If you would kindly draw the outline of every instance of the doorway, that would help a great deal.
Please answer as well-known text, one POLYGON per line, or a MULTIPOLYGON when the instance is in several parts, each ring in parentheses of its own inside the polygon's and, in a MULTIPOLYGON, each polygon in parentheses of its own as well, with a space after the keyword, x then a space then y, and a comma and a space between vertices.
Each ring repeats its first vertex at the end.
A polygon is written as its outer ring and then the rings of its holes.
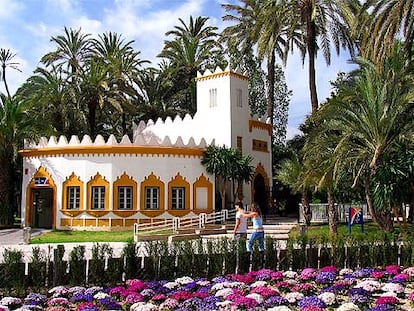
POLYGON ((31 224, 32 228, 45 228, 50 229, 52 228, 53 218, 52 208, 53 204, 53 188, 37 188, 32 190, 32 195, 31 224))
POLYGON ((254 180, 254 202, 256 202, 259 206, 263 215, 267 215, 268 211, 268 205, 267 207, 268 198, 268 194, 266 190, 266 187, 264 178, 261 174, 257 174, 254 180))

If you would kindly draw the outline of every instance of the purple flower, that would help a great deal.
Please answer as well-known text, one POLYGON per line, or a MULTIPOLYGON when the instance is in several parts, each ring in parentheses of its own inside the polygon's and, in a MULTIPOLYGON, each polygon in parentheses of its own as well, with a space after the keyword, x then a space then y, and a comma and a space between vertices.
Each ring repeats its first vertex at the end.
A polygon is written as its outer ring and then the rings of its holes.
POLYGON ((336 275, 332 272, 320 272, 316 277, 315 282, 321 284, 329 284, 334 282, 336 278, 336 275))
POLYGON ((288 300, 283 297, 279 296, 272 296, 268 298, 263 302, 262 306, 266 308, 270 308, 274 306, 287 305, 289 304, 288 300))
POLYGON ((325 302, 321 299, 315 296, 309 296, 303 298, 298 301, 298 305, 301 309, 302 308, 309 306, 316 306, 322 308, 326 308, 326 306, 325 302))
POLYGON ((359 278, 368 277, 373 273, 374 269, 370 268, 363 268, 358 270, 357 270, 352 273, 352 276, 359 278))

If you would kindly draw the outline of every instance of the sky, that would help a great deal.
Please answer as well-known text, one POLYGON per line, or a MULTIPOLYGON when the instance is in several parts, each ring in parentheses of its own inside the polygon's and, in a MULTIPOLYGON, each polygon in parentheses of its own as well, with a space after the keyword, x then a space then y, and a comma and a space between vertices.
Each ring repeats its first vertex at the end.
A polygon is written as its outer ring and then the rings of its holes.
MULTIPOLYGON (((179 18, 188 23, 190 17, 204 16, 209 17, 208 25, 219 27, 219 31, 230 25, 221 19, 225 12, 221 7, 221 3, 238 2, 237 0, 0 0, 0 48, 8 49, 17 56, 12 60, 18 63, 18 67, 21 71, 9 69, 6 74, 7 81, 12 94, 32 75, 39 63, 42 56, 56 49, 55 45, 50 41, 51 37, 64 34, 64 27, 75 29, 81 28, 83 33, 90 34, 94 37, 105 32, 111 31, 122 35, 126 42, 134 41, 133 45, 136 50, 141 52, 141 59, 150 60, 155 68, 160 61, 156 56, 162 49, 166 32, 179 25, 179 18)), ((310 104, 308 86, 307 61, 303 64, 299 53, 290 54, 284 71, 288 88, 293 92, 289 108, 288 127, 288 140, 299 132, 298 127, 310 112, 310 104)), ((343 52, 339 58, 333 51, 330 66, 327 66, 323 57, 318 56, 316 72, 319 102, 323 102, 330 93, 330 81, 334 81, 339 71, 349 71, 352 66, 348 63, 349 55, 343 52)), ((0 84, 0 91, 5 93, 4 87, 0 84)))

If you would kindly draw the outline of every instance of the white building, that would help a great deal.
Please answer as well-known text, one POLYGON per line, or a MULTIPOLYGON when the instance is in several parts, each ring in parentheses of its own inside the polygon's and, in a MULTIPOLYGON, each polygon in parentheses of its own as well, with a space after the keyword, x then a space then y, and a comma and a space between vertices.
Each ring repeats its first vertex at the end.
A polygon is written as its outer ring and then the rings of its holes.
POLYGON ((252 154, 255 172, 252 182, 243 186, 244 203, 256 201, 266 210, 271 189, 271 125, 251 117, 248 102, 248 78, 242 74, 226 70, 217 69, 213 74, 209 71, 197 76, 197 112, 192 119, 188 114, 183 120, 179 117, 140 123, 134 127, 132 143, 127 135, 119 142, 111 135, 106 142, 99 134, 93 142, 88 135, 81 139, 77 137, 43 138, 37 143, 26 143, 25 148, 19 152, 23 157, 22 206, 22 222, 25 226, 61 229, 110 229, 118 227, 131 227, 134 223, 166 218, 195 216, 201 213, 212 213, 215 209, 215 191, 214 176, 207 173, 201 161, 204 152, 209 144, 238 148, 245 154, 252 154))

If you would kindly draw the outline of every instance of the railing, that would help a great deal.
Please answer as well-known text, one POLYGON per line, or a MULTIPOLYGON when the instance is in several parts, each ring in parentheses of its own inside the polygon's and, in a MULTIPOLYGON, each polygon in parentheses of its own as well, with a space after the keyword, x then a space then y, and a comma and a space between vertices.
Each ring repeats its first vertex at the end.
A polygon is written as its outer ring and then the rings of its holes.
POLYGON ((202 213, 197 216, 191 217, 176 217, 163 219, 159 220, 153 219, 147 223, 135 223, 133 228, 134 240, 136 243, 138 240, 138 236, 143 233, 148 234, 161 231, 172 231, 173 233, 177 233, 179 229, 192 228, 196 227, 200 229, 205 228, 209 224, 223 224, 227 220, 234 219, 235 215, 235 210, 224 210, 216 212, 210 214, 202 213))
MULTIPOLYGON (((343 223, 347 223, 348 212, 350 207, 362 208, 363 214, 364 219, 372 219, 368 212, 367 206, 368 205, 364 204, 339 203, 335 205, 338 217, 338 222, 343 223)), ((310 208, 312 217, 311 219, 311 223, 328 223, 328 204, 326 203, 320 204, 310 204, 310 208)), ((299 208, 299 222, 304 222, 304 219, 302 206, 300 203, 299 208)))

